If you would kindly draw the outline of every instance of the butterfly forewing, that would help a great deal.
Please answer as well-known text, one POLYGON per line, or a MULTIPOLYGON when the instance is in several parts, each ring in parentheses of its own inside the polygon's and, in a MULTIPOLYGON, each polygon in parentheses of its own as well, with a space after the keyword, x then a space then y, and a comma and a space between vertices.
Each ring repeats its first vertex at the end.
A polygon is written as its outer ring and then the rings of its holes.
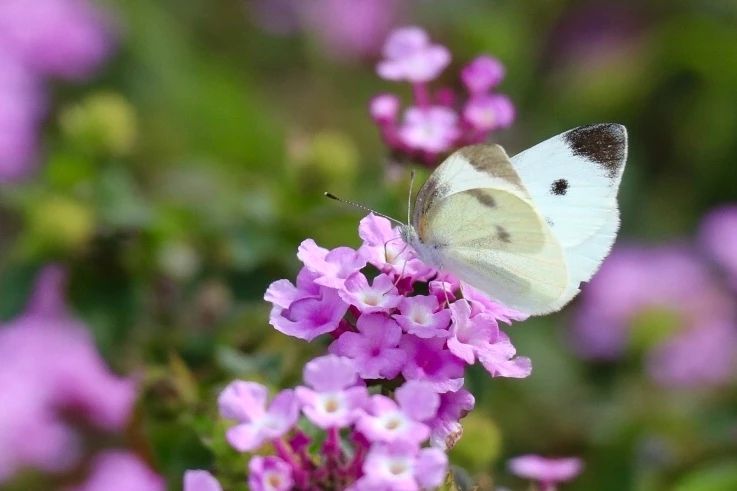
POLYGON ((549 139, 515 156, 511 160, 525 188, 563 246, 570 247, 580 244, 596 234, 611 218, 612 210, 617 208, 616 196, 626 162, 627 146, 627 136, 625 128, 619 124, 605 123, 576 128, 549 139))

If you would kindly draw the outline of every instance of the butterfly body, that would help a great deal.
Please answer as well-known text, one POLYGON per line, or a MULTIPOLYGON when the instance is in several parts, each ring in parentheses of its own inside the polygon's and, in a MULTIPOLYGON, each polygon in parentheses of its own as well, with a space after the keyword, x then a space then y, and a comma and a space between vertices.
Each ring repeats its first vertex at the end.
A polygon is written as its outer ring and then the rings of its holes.
POLYGON ((578 293, 580 283, 589 280, 611 248, 619 226, 619 215, 616 196, 626 159, 626 129, 618 124, 600 124, 576 128, 547 140, 512 158, 499 145, 474 145, 455 152, 432 173, 418 194, 410 224, 401 228, 402 237, 430 265, 453 274, 463 281, 511 307, 534 316, 558 310, 578 293))

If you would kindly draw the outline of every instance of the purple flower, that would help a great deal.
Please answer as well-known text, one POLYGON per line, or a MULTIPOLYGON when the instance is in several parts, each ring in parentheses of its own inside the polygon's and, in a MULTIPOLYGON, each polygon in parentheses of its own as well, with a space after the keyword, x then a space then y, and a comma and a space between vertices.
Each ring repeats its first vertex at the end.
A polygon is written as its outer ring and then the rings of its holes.
POLYGON ((512 459, 508 462, 508 466, 511 472, 517 476, 539 482, 543 490, 553 490, 557 483, 568 481, 573 479, 579 475, 583 468, 583 462, 578 458, 547 458, 536 455, 524 455, 512 459))
POLYGON ((402 144, 412 151, 421 151, 436 156, 451 149, 460 134, 459 119, 455 111, 444 106, 418 107, 414 106, 405 110, 404 119, 398 130, 398 136, 402 144))
POLYGON ((341 300, 338 292, 330 288, 320 286, 315 283, 317 275, 304 267, 298 276, 296 286, 287 280, 279 280, 271 284, 265 294, 264 298, 273 304, 270 316, 270 324, 279 331, 285 334, 310 341, 318 336, 335 330, 347 310, 347 305, 341 300))
POLYGON ((433 448, 418 449, 410 444, 399 442, 394 444, 374 445, 367 456, 363 466, 364 476, 349 489, 356 491, 413 491, 423 489, 432 489, 441 485, 447 472, 447 457, 441 450, 433 448))
POLYGON ((45 76, 52 76, 70 79, 81 79, 89 77, 108 55, 111 48, 110 28, 102 17, 102 13, 86 0, 35 0, 31 2, 24 0, 3 0, 0 4, 0 44, 14 54, 36 72, 45 76))
POLYGON ((439 397, 430 384, 414 381, 410 381, 396 391, 397 402, 383 395, 373 395, 366 411, 357 422, 357 429, 372 442, 387 442, 402 441, 418 445, 430 436, 430 428, 420 422, 434 417, 439 403, 439 397))
POLYGON ((695 326, 677 333, 672 338, 653 348, 648 360, 648 371, 656 382, 665 387, 688 387, 697 388, 707 386, 720 386, 733 379, 737 370, 737 326, 733 323, 713 323, 708 325, 695 326))
POLYGON ((371 264, 384 273, 400 275, 413 281, 423 280, 434 274, 433 270, 418 259, 414 251, 402 240, 398 229, 393 227, 387 218, 379 217, 371 213, 360 221, 358 232, 363 242, 358 252, 371 264))
POLYGON ((52 471, 62 470, 74 465, 78 457, 78 441, 75 429, 62 415, 71 415, 106 431, 119 431, 127 423, 136 394, 135 384, 130 380, 120 378, 111 373, 100 356, 86 327, 69 314, 62 294, 67 273, 59 267, 48 266, 39 274, 33 294, 24 313, 0 327, 0 357, 3 361, 3 368, 0 372, 0 391, 3 395, 3 402, 0 406, 0 482, 5 480, 22 467, 30 466, 52 471))
POLYGON ((294 483, 290 466, 280 458, 272 456, 265 457, 259 456, 253 456, 249 463, 249 474, 248 479, 249 489, 253 491, 287 491, 293 489, 294 483))
POLYGON ((511 324, 512 321, 525 321, 529 316, 523 313, 507 307, 490 299, 486 294, 464 283, 462 287, 464 299, 470 303, 472 311, 472 316, 483 313, 493 316, 496 321, 511 324))
POLYGON ((265 386, 253 382, 235 381, 230 384, 221 392, 218 401, 221 416, 227 419, 235 420, 237 424, 229 429, 226 435, 227 439, 232 446, 242 452, 255 450, 268 440, 272 440, 281 436, 291 429, 297 421, 299 414, 299 405, 293 390, 284 390, 276 395, 267 410, 266 404, 268 391, 265 386))
POLYGON ((729 276, 732 287, 737 289, 737 205, 726 205, 711 211, 702 221, 699 236, 700 243, 704 249, 729 276))
POLYGON ((470 392, 464 389, 453 392, 446 392, 440 395, 440 402, 435 417, 428 422, 431 429, 431 434, 430 441, 433 446, 443 449, 453 448, 462 435, 462 427, 459 420, 475 407, 475 398, 470 392))
POLYGON ((71 487, 70 491, 164 491, 166 487, 164 479, 155 473, 136 456, 127 452, 117 451, 107 451, 96 456, 92 464, 91 474, 81 486, 71 487))
POLYGON ((444 340, 440 338, 423 339, 410 335, 404 335, 400 343, 400 348, 406 353, 407 361, 402 371, 403 376, 408 380, 418 380, 430 382, 435 390, 440 393, 459 390, 462 386, 464 369, 462 361, 444 348, 444 340))
POLYGON ((315 359, 307 363, 304 370, 304 381, 312 388, 302 387, 296 387, 296 394, 303 406, 302 410, 307 418, 316 425, 324 429, 338 427, 344 427, 353 423, 359 415, 359 411, 365 406, 368 400, 368 393, 365 387, 356 385, 358 381, 356 370, 352 360, 333 355, 327 355, 315 359))
POLYGON ((736 346, 731 335, 719 335, 720 343, 704 343, 712 329, 720 333, 730 332, 718 326, 735 326, 735 305, 724 292, 704 262, 689 248, 673 245, 649 248, 632 246, 616 249, 583 293, 582 302, 573 327, 572 340, 578 353, 587 358, 613 359, 621 355, 632 338, 645 344, 647 363, 651 377, 670 386, 676 383, 687 386, 709 383, 719 385, 727 379, 716 380, 716 374, 732 377, 732 358, 736 346), (681 357, 688 351, 689 364, 681 357), (667 362, 669 353, 676 357, 667 362), (706 334, 699 334, 699 329, 706 329, 706 334), (688 364, 694 370, 683 370, 688 364), (694 377, 689 381, 687 373, 694 377))
POLYGON ((362 269, 366 264, 366 260, 359 252, 347 247, 339 247, 330 251, 320 247, 311 239, 306 239, 299 247, 297 256, 311 272, 315 275, 314 282, 319 285, 337 289, 342 288, 345 281, 348 277, 362 269))
POLYGON ((463 118, 466 123, 478 133, 480 137, 478 142, 483 142, 488 132, 499 129, 509 127, 513 121, 515 116, 515 112, 514 107, 507 96, 495 94, 483 94, 472 97, 463 108, 463 118))
POLYGON ((0 49, 0 184, 20 180, 34 171, 37 163, 36 153, 38 144, 37 139, 38 125, 44 109, 44 98, 41 85, 34 75, 15 57, 3 49, 0 49))
POLYGON ((360 376, 364 379, 394 378, 401 370, 406 358, 405 352, 398 347, 402 335, 401 329, 396 322, 384 314, 365 314, 360 316, 356 326, 359 332, 345 332, 334 342, 329 347, 330 352, 336 354, 347 357, 353 360, 360 376))
POLYGON ((379 124, 391 124, 396 122, 399 113, 400 105, 400 100, 396 95, 390 94, 380 94, 371 99, 370 105, 370 113, 375 122, 379 124))
POLYGON ((393 317, 406 332, 421 338, 439 337, 444 338, 448 336, 448 327, 450 322, 451 314, 449 310, 445 309, 439 309, 439 304, 438 299, 434 296, 424 296, 418 295, 403 298, 399 307, 401 313, 393 317))
POLYGON ((358 308, 364 314, 378 312, 385 312, 397 307, 402 300, 391 278, 385 274, 381 274, 374 278, 373 282, 370 286, 368 281, 362 273, 358 272, 349 277, 345 282, 344 289, 339 292, 343 301, 358 308))
POLYGON ((472 94, 485 94, 501 82, 505 74, 505 69, 502 63, 495 58, 485 55, 481 55, 476 58, 465 66, 461 72, 461 78, 468 91, 472 94))
POLYGON ((222 491, 222 487, 214 476, 210 472, 203 470, 187 470, 184 475, 183 491, 222 491))
POLYGON ((385 43, 383 53, 385 58, 377 66, 377 72, 384 79, 398 81, 402 80, 415 83, 427 82, 436 78, 450 62, 450 53, 444 46, 431 44, 429 37, 425 31, 418 27, 406 27, 394 30, 385 43))
POLYGON ((483 352, 488 349, 491 339, 498 335, 499 330, 495 319, 487 314, 480 314, 471 319, 471 308, 468 302, 464 300, 460 300, 453 303, 450 307, 452 314, 452 321, 449 338, 447 342, 448 350, 468 364, 473 364, 479 351, 483 352))

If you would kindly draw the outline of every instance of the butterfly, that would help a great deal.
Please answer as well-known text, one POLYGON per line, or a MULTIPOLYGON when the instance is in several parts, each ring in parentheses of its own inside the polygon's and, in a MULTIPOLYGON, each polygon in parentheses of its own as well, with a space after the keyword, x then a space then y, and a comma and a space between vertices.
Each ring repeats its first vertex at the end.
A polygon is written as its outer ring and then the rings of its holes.
POLYGON ((627 133, 624 125, 604 123, 574 128, 544 141, 510 158, 501 146, 493 144, 474 145, 462 148, 449 156, 429 177, 417 195, 409 224, 400 227, 401 237, 414 249, 423 261, 454 276, 508 306, 530 315, 541 315, 559 310, 579 293, 581 283, 590 280, 613 245, 619 226, 617 194, 627 158, 627 133))

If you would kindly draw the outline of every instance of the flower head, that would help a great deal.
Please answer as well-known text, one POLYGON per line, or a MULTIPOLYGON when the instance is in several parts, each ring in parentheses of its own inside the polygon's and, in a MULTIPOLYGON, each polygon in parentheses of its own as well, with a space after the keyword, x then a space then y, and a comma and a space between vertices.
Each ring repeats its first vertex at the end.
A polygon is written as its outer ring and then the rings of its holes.
POLYGON ((481 55, 474 59, 463 68, 461 72, 461 78, 469 93, 474 94, 485 94, 501 82, 505 74, 505 69, 502 63, 495 58, 487 55, 481 55))
POLYGON ((82 485, 71 488, 71 491, 164 491, 166 487, 164 479, 153 471, 137 457, 132 454, 121 451, 107 451, 96 456, 92 464, 91 474, 82 485))
POLYGON ((447 471, 447 456, 441 450, 433 448, 418 449, 412 445, 402 442, 378 445, 372 447, 363 465, 364 476, 351 489, 356 491, 369 490, 403 490, 410 491, 435 488, 441 484, 447 471))
POLYGON ((290 466, 280 458, 271 456, 266 457, 256 456, 249 461, 249 478, 248 480, 249 488, 254 491, 287 491, 293 489, 294 483, 290 466))
POLYGON ((307 363, 304 370, 304 380, 310 388, 304 387, 296 387, 296 393, 298 398, 303 406, 302 410, 309 420, 321 428, 344 427, 350 424, 359 416, 359 412, 366 404, 368 400, 368 394, 365 387, 356 385, 358 381, 356 369, 353 360, 333 355, 328 355, 314 359, 307 363))
POLYGON ((242 452, 255 450, 262 445, 265 441, 277 438, 289 431, 296 422, 299 414, 299 405, 293 390, 285 390, 276 395, 267 409, 267 388, 254 382, 236 381, 228 385, 221 393, 218 400, 221 415, 227 419, 235 420, 237 424, 228 430, 226 436, 229 442, 233 447, 242 452))
POLYGON ((510 460, 508 465, 511 472, 520 477, 532 480, 537 481, 543 486, 543 489, 550 489, 558 483, 568 481, 573 479, 579 475, 583 469, 583 464, 581 460, 575 457, 569 458, 547 458, 536 455, 523 455, 510 460))
POLYGON ((377 71, 381 77, 389 80, 415 82, 427 82, 437 77, 450 62, 450 53, 444 46, 431 43, 429 37, 425 31, 418 27, 406 27, 398 29, 391 33, 385 44, 383 52, 385 59, 378 64, 377 71))
POLYGON ((214 476, 207 471, 203 470, 189 470, 185 472, 183 481, 183 491, 222 491, 222 487, 214 476))

